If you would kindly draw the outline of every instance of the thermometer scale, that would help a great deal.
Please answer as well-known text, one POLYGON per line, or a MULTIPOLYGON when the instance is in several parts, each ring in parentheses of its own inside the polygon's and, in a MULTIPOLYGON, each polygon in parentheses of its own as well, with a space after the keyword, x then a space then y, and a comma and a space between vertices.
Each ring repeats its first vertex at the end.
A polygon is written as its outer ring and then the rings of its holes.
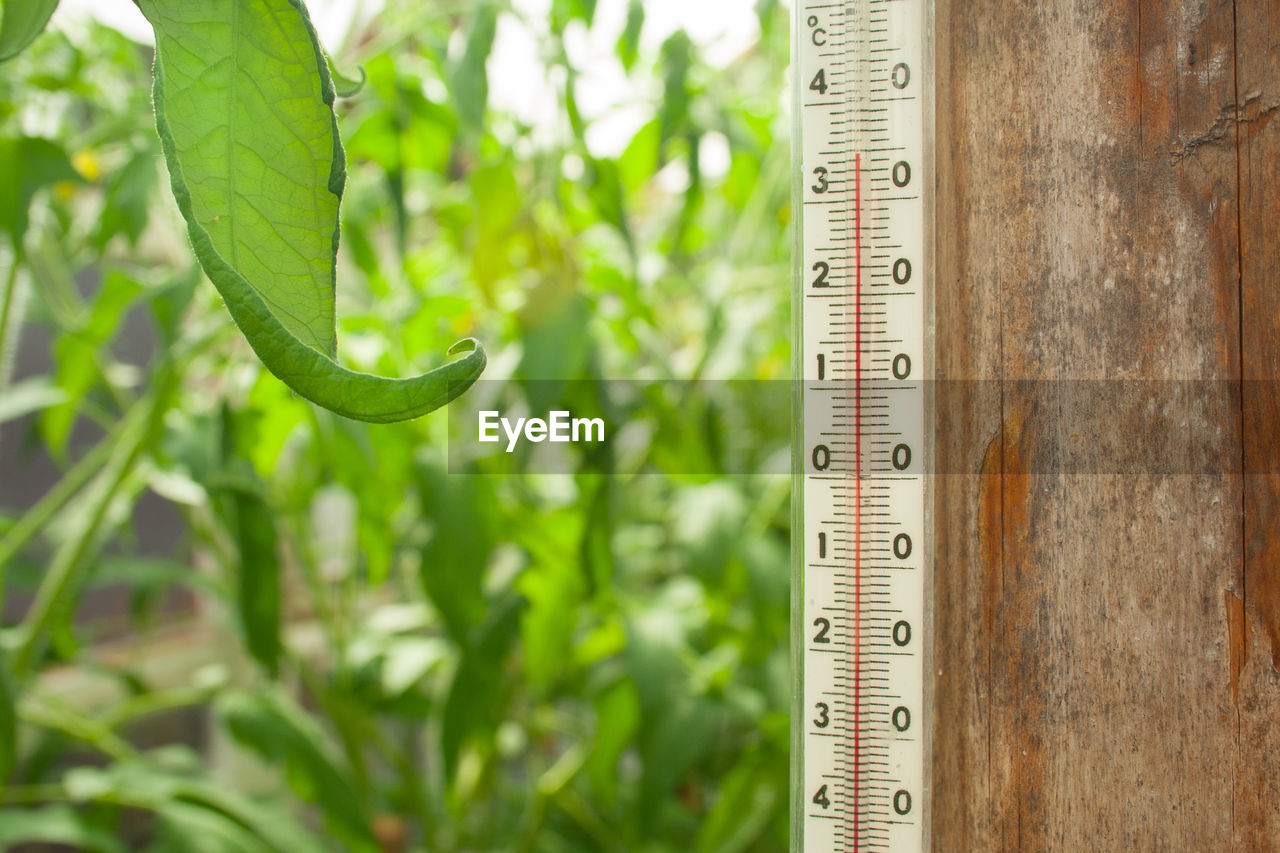
POLYGON ((832 3, 795 1, 794 41, 796 205, 797 215, 795 337, 802 427, 797 430, 794 613, 797 683, 793 720, 792 853, 835 853, 839 851, 922 851, 928 842, 928 769, 931 548, 928 476, 931 463, 929 391, 932 321, 931 0, 854 0, 832 3))

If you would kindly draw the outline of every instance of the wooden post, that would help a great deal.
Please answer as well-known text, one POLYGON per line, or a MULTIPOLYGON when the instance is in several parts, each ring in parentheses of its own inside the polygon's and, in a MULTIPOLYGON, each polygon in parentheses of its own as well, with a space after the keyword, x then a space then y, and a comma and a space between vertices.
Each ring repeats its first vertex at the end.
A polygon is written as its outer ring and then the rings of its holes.
POLYGON ((935 595, 934 850, 944 851, 1045 850, 1280 851, 1280 476, 1280 399, 1274 383, 1280 370, 1280 5, 1271 0, 1048 0, 1031 3, 937 0, 937 373, 940 380, 935 595), (1141 393, 1110 394, 1117 380, 1150 380, 1141 393))

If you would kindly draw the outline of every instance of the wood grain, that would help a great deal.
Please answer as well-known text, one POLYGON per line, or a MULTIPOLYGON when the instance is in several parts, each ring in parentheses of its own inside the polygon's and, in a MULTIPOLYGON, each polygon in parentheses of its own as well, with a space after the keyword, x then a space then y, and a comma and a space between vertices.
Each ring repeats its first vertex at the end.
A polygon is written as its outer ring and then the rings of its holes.
POLYGON ((1270 2, 1101 2, 1061 0, 1031 4, 937 0, 937 273, 938 475, 936 494, 936 609, 933 827, 935 850, 1279 850, 1280 685, 1273 659, 1280 647, 1280 477, 1262 471, 1280 470, 1280 400, 1271 381, 1280 373, 1279 123, 1270 118, 1280 98, 1277 13, 1270 2), (1148 392, 1126 396, 1099 392, 1119 380, 1150 380, 1148 392), (1093 442, 1123 449, 1142 464, 1125 471, 1093 442))
POLYGON ((1235 818, 1238 850, 1263 850, 1280 848, 1280 677, 1280 501, 1280 399, 1280 245, 1277 224, 1280 219, 1280 81, 1280 11, 1273 2, 1239 3, 1236 10, 1236 50, 1238 154, 1240 205, 1243 409, 1244 511, 1244 570, 1242 587, 1233 593, 1240 615, 1230 637, 1236 660, 1232 672, 1237 719, 1235 818))

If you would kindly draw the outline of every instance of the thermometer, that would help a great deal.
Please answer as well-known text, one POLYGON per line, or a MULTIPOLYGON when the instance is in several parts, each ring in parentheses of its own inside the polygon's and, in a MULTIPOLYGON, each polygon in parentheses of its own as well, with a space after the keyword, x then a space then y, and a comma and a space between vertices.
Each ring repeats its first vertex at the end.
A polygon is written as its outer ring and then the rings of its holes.
POLYGON ((793 613, 796 684, 793 712, 792 853, 851 851, 922 851, 928 843, 931 541, 930 531, 932 272, 932 10, 930 0, 852 0, 843 3, 794 0, 795 176, 795 364, 801 424, 796 430, 793 613))

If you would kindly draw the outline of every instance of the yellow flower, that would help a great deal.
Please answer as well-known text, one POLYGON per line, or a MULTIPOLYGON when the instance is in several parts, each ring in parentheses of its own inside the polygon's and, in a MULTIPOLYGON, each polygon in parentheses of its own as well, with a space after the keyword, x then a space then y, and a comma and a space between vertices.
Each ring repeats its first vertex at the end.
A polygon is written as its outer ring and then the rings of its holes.
POLYGON ((73 167, 89 182, 95 182, 101 178, 102 170, 95 152, 90 149, 85 149, 78 152, 71 158, 73 167))
MULTIPOLYGON (((96 155, 91 149, 84 149, 72 156, 71 161, 74 168, 88 182, 96 182, 102 175, 102 170, 96 155)), ((62 181, 54 184, 54 191, 59 199, 68 200, 73 197, 75 190, 75 184, 70 181, 62 181)))

